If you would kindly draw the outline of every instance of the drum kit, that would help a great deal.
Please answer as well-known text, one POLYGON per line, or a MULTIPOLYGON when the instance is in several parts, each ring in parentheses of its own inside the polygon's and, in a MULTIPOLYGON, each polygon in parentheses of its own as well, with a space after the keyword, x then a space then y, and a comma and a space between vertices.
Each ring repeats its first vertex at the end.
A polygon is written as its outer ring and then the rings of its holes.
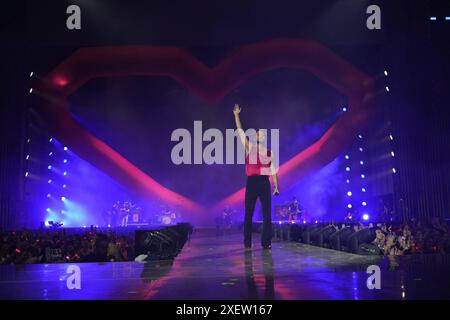
POLYGON ((178 217, 178 215, 174 209, 164 205, 161 205, 160 208, 159 213, 155 215, 154 220, 155 224, 170 225, 175 224, 178 217))

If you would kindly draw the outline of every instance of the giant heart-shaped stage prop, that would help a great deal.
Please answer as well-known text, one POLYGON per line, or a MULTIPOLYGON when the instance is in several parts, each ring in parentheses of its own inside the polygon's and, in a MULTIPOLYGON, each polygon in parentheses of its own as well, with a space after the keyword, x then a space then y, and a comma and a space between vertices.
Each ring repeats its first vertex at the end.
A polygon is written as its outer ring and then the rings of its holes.
MULTIPOLYGON (((59 65, 45 79, 40 79, 35 88, 39 96, 44 98, 39 110, 53 134, 79 156, 105 172, 130 190, 145 198, 158 198, 167 203, 176 205, 183 210, 190 212, 192 220, 197 221, 207 212, 203 206, 163 186, 131 163, 117 152, 78 124, 71 116, 67 98, 84 84, 93 78, 137 75, 164 76, 173 78, 194 93, 213 105, 232 90, 251 77, 260 73, 279 68, 297 68, 306 70, 348 97, 349 112, 344 113, 317 141, 280 166, 279 175, 281 189, 285 189, 306 175, 322 167, 336 158, 339 154, 366 125, 372 114, 373 108, 368 98, 373 94, 373 82, 371 78, 328 49, 315 42, 293 39, 276 39, 244 46, 212 69, 199 62, 185 50, 177 47, 163 46, 123 46, 88 48, 80 48, 59 65)), ((215 207, 208 210, 218 210, 226 205, 235 205, 243 202, 245 190, 241 189, 218 203, 215 207)))

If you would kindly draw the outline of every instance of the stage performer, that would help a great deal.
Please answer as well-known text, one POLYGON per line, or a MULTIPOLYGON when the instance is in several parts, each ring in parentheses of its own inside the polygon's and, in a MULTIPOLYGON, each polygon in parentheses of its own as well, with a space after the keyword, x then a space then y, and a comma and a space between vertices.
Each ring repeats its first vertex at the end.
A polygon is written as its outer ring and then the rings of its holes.
POLYGON ((241 106, 235 104, 233 111, 240 139, 245 149, 245 167, 247 179, 246 183, 245 198, 244 236, 244 245, 246 249, 250 249, 252 244, 252 220, 257 198, 259 197, 263 213, 263 229, 261 239, 261 244, 264 249, 271 249, 272 230, 271 215, 271 188, 269 178, 271 174, 274 186, 273 195, 279 195, 278 184, 278 180, 272 159, 273 159, 271 150, 267 149, 267 136, 263 130, 256 130, 256 145, 253 145, 245 134, 240 119, 241 106), (255 159, 256 161, 249 161, 249 159, 255 159))

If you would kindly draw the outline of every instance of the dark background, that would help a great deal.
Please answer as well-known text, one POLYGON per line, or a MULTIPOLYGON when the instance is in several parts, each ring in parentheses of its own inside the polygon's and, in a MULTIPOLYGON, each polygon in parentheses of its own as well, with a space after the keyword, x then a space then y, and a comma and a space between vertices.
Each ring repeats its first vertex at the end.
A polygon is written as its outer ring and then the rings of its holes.
MULTIPOLYGON (((30 70, 44 75, 79 47, 128 44, 178 45, 185 48, 207 65, 213 66, 235 49, 244 44, 281 37, 309 39, 321 42, 369 74, 374 76, 388 68, 390 93, 383 101, 374 125, 368 131, 372 153, 372 177, 390 166, 375 161, 387 131, 396 137, 391 143, 396 156, 393 161, 398 173, 388 178, 383 173, 372 181, 373 196, 391 196, 395 208, 402 218, 450 217, 450 171, 449 112, 447 108, 449 80, 449 22, 443 20, 450 12, 443 1, 377 1, 351 0, 310 2, 306 1, 231 1, 224 2, 146 1, 16 1, 5 4, 1 14, 1 107, 0 192, 1 227, 10 227, 31 219, 28 187, 24 178, 26 146, 26 137, 36 129, 32 124, 45 131, 45 125, 34 124, 33 103, 28 94, 30 70), (67 4, 79 4, 82 8, 82 31, 68 31, 65 26, 67 4), (370 4, 378 4, 382 11, 382 30, 371 31, 365 28, 365 9, 370 4), (439 18, 435 23, 428 20, 433 14, 439 18)), ((98 80, 90 82, 70 98, 72 109, 82 123, 146 171, 155 173, 156 179, 193 198, 219 198, 243 184, 244 178, 239 167, 226 175, 217 170, 212 176, 206 168, 200 168, 202 176, 209 177, 205 187, 191 188, 198 171, 182 171, 188 178, 183 181, 172 178, 178 168, 172 168, 169 174, 162 169, 167 159, 155 157, 153 151, 170 147, 159 140, 146 140, 154 126, 146 126, 148 117, 150 122, 171 125, 157 127, 158 132, 169 133, 176 127, 190 127, 192 120, 201 116, 208 127, 227 127, 228 107, 237 101, 248 107, 248 113, 254 115, 256 106, 262 104, 272 105, 281 99, 303 101, 303 109, 288 108, 284 113, 253 119, 243 114, 244 125, 270 127, 266 120, 273 119, 273 127, 287 127, 288 137, 307 136, 281 145, 294 147, 282 150, 283 157, 289 158, 296 149, 304 147, 326 128, 326 120, 333 117, 343 102, 340 96, 310 76, 284 70, 270 73, 251 81, 219 103, 217 113, 170 81, 138 78, 98 80), (160 107, 156 114, 148 106, 152 104, 176 106, 174 113, 160 107), (288 118, 301 119, 302 132, 297 134, 298 127, 288 122, 288 118), (184 104, 199 106, 190 113, 184 113, 184 104), (209 189, 208 185, 215 182, 220 186, 227 182, 227 188, 209 189), (105 108, 110 109, 108 121, 100 120, 105 108), (123 126, 127 128, 127 134, 111 129, 123 126), (138 154, 135 149, 137 145, 147 145, 138 154), (300 93, 295 89, 299 83, 305 89, 300 93), (125 111, 121 108, 125 102, 132 106, 125 111), (162 92, 158 97, 151 92, 162 92)))

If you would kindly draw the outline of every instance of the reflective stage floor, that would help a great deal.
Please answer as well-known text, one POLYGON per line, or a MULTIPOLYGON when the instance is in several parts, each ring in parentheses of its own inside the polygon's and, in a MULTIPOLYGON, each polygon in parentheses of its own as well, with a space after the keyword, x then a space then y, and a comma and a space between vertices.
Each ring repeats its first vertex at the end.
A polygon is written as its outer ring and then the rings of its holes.
POLYGON ((395 260, 379 257, 362 256, 291 242, 274 242, 272 251, 263 251, 259 245, 259 235, 254 233, 254 249, 248 253, 243 249, 240 232, 232 232, 223 236, 216 236, 214 232, 196 231, 181 253, 174 261, 139 263, 134 262, 31 265, 0 265, 0 299, 213 299, 352 299, 450 299, 449 257, 444 255, 419 255, 399 257, 395 260), (366 272, 369 265, 378 265, 381 269, 381 289, 368 289, 366 282, 369 276, 366 272), (71 273, 79 267, 79 279, 71 273), (74 284, 80 284, 80 289, 72 288, 74 284))

